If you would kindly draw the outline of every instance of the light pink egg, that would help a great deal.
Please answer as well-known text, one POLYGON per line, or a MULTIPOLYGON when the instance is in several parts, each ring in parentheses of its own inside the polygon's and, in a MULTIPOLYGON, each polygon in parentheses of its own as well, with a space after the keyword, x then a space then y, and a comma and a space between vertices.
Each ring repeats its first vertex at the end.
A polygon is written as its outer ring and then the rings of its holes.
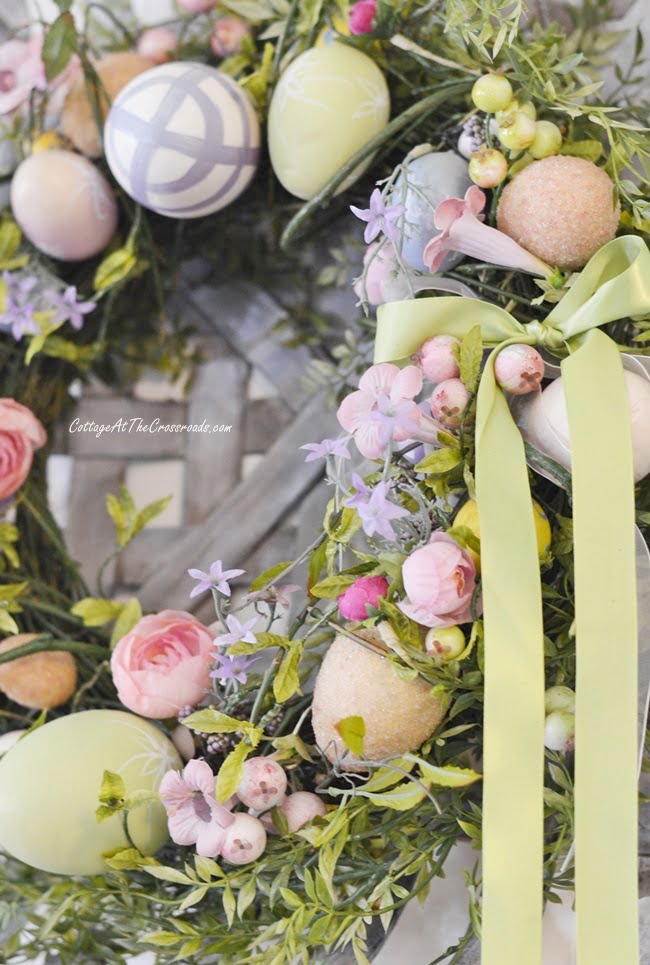
POLYGON ((25 235, 34 246, 47 255, 65 261, 80 261, 98 254, 108 245, 116 230, 118 217, 117 205, 109 183, 92 163, 80 155, 64 150, 48 150, 32 155, 21 163, 14 174, 11 187, 11 204, 14 216, 25 235))

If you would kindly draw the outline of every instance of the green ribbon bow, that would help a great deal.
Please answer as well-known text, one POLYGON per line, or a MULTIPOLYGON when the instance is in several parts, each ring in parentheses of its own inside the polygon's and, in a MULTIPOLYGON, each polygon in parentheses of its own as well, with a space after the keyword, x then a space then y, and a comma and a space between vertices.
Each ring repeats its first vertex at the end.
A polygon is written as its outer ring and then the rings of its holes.
POLYGON ((650 311, 650 252, 641 239, 629 235, 608 243, 591 260, 545 322, 524 325, 496 305, 456 296, 387 303, 378 309, 375 362, 406 360, 432 335, 449 334, 462 338, 478 323, 485 343, 494 348, 485 366, 477 395, 476 484, 480 520, 485 638, 482 965, 538 965, 542 959, 544 731, 544 641, 539 561, 523 440, 493 373, 496 354, 509 343, 527 343, 569 352, 561 364, 569 420, 573 484, 577 665, 575 791, 575 871, 578 965, 633 965, 638 962, 637 826, 637 624, 634 527, 634 486, 629 404, 619 349, 598 326, 650 311))

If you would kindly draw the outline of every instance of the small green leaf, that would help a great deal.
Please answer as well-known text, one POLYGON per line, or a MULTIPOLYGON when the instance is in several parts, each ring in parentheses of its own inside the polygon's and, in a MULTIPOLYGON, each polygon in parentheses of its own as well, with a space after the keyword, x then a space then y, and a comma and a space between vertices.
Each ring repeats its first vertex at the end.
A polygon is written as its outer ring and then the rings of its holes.
POLYGON ((126 793, 126 787, 123 778, 117 773, 105 770, 103 776, 99 794, 99 800, 103 803, 110 803, 116 800, 123 800, 126 793))
MULTIPOLYGON (((175 932, 159 930, 143 934, 138 941, 161 947, 171 946, 180 943, 185 937, 175 932)), ((173 870, 171 869, 161 869, 164 870, 173 870)))
POLYGON ((353 575, 337 575, 327 578, 311 587, 311 596, 327 599, 335 599, 354 583, 357 577, 353 575))
POLYGON ((460 351, 460 377, 471 394, 477 391, 483 352, 482 338, 480 325, 475 325, 462 340, 460 351))
POLYGON ((173 883, 189 885, 193 885, 196 883, 189 876, 174 868, 163 866, 146 866, 144 870, 157 879, 173 883))
POLYGON ((20 229, 15 221, 7 216, 2 222, 0 226, 0 260, 4 261, 13 257, 17 251, 21 244, 22 236, 20 229))
POLYGON ((217 775, 216 788, 217 801, 223 803, 235 793, 241 781, 245 761, 254 748, 243 740, 226 757, 217 775))
POLYGON ((227 885, 224 889, 222 897, 223 906, 229 929, 232 928, 236 909, 236 901, 230 885, 227 885))
POLYGON ((117 601, 98 598, 87 597, 77 602, 71 609, 71 613, 81 619, 85 626, 92 627, 101 626, 110 622, 120 615, 125 605, 117 601))
POLYGON ((250 592, 256 592, 261 590, 270 582, 274 580, 290 566, 293 564, 290 562, 281 562, 267 569, 254 580, 250 587, 250 592))
POLYGON ((133 597, 123 606, 116 620, 111 637, 110 644, 111 651, 117 644, 135 625, 142 618, 142 608, 137 598, 133 597))
POLYGON ((245 726, 246 722, 233 718, 214 709, 206 709, 195 712, 183 720, 184 725, 200 733, 215 734, 238 733, 245 733, 245 726))
POLYGON ((155 858, 142 854, 139 850, 132 848, 122 848, 102 856, 104 860, 109 866, 115 870, 138 870, 148 865, 155 865, 158 863, 155 858))
POLYGON ((462 768, 450 765, 442 766, 437 766, 418 758, 414 755, 406 754, 405 758, 417 764, 425 781, 438 786, 455 788, 467 786, 482 779, 482 775, 471 769, 462 768))
MULTIPOLYGON (((366 798, 371 801, 377 806, 399 811, 409 810, 421 803, 425 796, 425 790, 412 780, 408 780, 387 791, 376 793, 367 791, 362 787, 357 789, 356 794, 366 798)), ((330 793, 334 792, 330 788, 330 793)))
POLYGON ((251 876, 240 890, 237 897, 237 915, 241 919, 254 900, 256 892, 256 880, 251 876))
POLYGON ((291 642, 289 638, 268 632, 261 632, 256 634, 256 643, 249 643, 240 641, 230 646, 228 652, 232 655, 250 654, 265 649, 276 648, 289 649, 291 642))
POLYGON ((299 735, 293 734, 289 734, 276 738, 272 741, 273 745, 279 753, 275 757, 277 761, 290 759, 297 754, 303 759, 311 762, 313 758, 310 747, 299 735))
POLYGON ((436 450, 424 457, 415 467, 416 472, 427 474, 443 474, 451 471, 461 463, 462 458, 461 453, 459 448, 444 448, 436 450))
POLYGON ((6 632, 9 634, 16 634, 20 631, 18 625, 5 608, 0 608, 0 631, 6 632))
POLYGON ((284 656, 273 681, 273 692, 278 703, 283 703, 300 690, 300 682, 298 674, 298 669, 302 655, 303 647, 302 641, 294 641, 284 656))
POLYGON ((133 271, 137 263, 136 257, 128 246, 117 250, 106 256, 99 265, 94 276, 94 288, 98 292, 110 289, 126 279, 133 271))
POLYGON ((73 15, 66 9, 54 22, 49 29, 44 38, 41 57, 45 68, 46 80, 51 81, 63 71, 77 49, 78 38, 73 15))
POLYGON ((336 730, 343 740, 347 748, 355 754, 360 756, 363 755, 363 743, 366 731, 364 721, 362 717, 357 715, 353 715, 340 720, 334 725, 336 730))

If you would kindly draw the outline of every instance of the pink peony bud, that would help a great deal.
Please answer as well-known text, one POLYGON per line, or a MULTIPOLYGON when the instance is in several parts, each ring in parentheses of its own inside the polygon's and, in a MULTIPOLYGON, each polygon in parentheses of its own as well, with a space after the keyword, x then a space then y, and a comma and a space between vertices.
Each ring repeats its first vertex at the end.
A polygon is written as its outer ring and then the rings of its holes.
POLYGON ((512 344, 501 350, 496 359, 494 369, 497 381, 503 389, 515 395, 523 395, 539 389, 544 375, 544 362, 542 356, 534 347, 524 344, 512 344))
POLYGON ((245 762, 243 776, 236 793, 243 804, 247 807, 258 811, 262 811, 279 805, 284 798, 287 786, 287 779, 283 768, 274 760, 268 757, 261 756, 252 758, 245 762))
POLYGON ((460 378, 452 378, 439 383, 432 393, 430 401, 433 417, 440 423, 449 428, 457 428, 461 423, 463 414, 470 398, 470 393, 460 378))
POLYGON ((288 796, 280 806, 287 820, 289 833, 293 833, 311 821, 316 817, 325 815, 327 809, 323 800, 317 795, 311 792, 299 791, 288 796))
POLYGON ((233 815, 234 820, 226 829, 221 852, 223 859, 232 864, 239 865, 247 864, 257 860, 264 851, 267 843, 267 834, 259 819, 251 815, 243 813, 237 813, 233 815))
POLYGON ((161 64, 172 59, 178 48, 178 39, 172 31, 164 27, 154 27, 144 31, 137 40, 137 49, 138 53, 156 63, 161 64))
POLYGON ((210 40, 211 47, 217 57, 224 58, 239 54, 245 39, 250 36, 250 31, 246 21, 236 16, 228 16, 220 19, 215 23, 210 40))
POLYGON ((419 351, 419 363, 424 376, 433 383, 437 384, 446 380, 459 378, 460 370, 453 351, 454 346, 460 346, 460 342, 457 338, 447 335, 439 335, 428 339, 421 347, 419 351))
POLYGON ((365 606, 377 607, 379 597, 385 597, 388 590, 388 581, 381 576, 359 577, 345 592, 338 597, 338 610, 345 619, 355 621, 364 620, 369 616, 365 606))
POLYGON ((377 5, 376 0, 359 0, 359 2, 355 3, 350 10, 348 21, 348 26, 351 34, 356 35, 371 33, 373 28, 377 5))
POLYGON ((471 603, 475 588, 476 569, 473 562, 467 552, 463 549, 447 534, 435 532, 428 544, 412 552, 402 565, 402 576, 407 599, 399 605, 401 610, 418 624, 434 628, 448 627, 472 621, 471 603))

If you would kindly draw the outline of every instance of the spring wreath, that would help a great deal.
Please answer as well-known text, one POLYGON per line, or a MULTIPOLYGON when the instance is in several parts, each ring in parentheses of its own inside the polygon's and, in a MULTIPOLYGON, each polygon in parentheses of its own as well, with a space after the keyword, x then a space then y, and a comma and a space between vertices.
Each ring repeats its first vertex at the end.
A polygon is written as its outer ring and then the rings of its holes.
MULTIPOLYGON (((407 901, 424 899, 458 840, 470 838, 483 857, 468 880, 469 930, 438 961, 457 961, 477 935, 484 965, 539 965, 543 905, 576 890, 577 965, 637 963, 637 782, 644 746, 648 684, 645 603, 650 560, 643 533, 650 523, 650 254, 647 247, 650 140, 636 99, 642 40, 605 100, 601 74, 619 37, 607 23, 607 4, 592 3, 566 28, 529 17, 521 0, 331 3, 180 0, 181 17, 137 35, 128 12, 93 4, 79 17, 59 0, 60 17, 0 46, 0 92, 10 193, 0 230, 2 396, 0 406, 0 679, 0 846, 4 961, 20 964, 47 952, 66 962, 120 961, 152 947, 159 962, 326 962, 343 948, 364 964, 377 927, 385 931, 407 901), (201 251, 219 271, 293 278, 306 294, 296 313, 297 338, 310 339, 308 242, 331 215, 349 209, 347 227, 320 282, 348 283, 352 232, 363 222, 366 247, 355 289, 366 315, 311 373, 336 398, 341 435, 305 445, 307 460, 323 459, 331 496, 322 529, 298 560, 281 562, 253 580, 243 609, 232 604, 231 583, 245 575, 234 560, 199 560, 185 578, 189 596, 212 594, 216 620, 208 627, 184 610, 143 614, 138 600, 90 594, 47 507, 45 480, 48 435, 70 402, 70 383, 95 375, 114 385, 153 363, 177 375, 191 359, 189 333, 163 314, 184 253, 201 251), (240 265, 226 265, 228 251, 242 251, 240 265), (290 582, 307 566, 308 586, 290 582)), ((163 507, 137 507, 126 490, 106 495, 119 553, 163 507)))

